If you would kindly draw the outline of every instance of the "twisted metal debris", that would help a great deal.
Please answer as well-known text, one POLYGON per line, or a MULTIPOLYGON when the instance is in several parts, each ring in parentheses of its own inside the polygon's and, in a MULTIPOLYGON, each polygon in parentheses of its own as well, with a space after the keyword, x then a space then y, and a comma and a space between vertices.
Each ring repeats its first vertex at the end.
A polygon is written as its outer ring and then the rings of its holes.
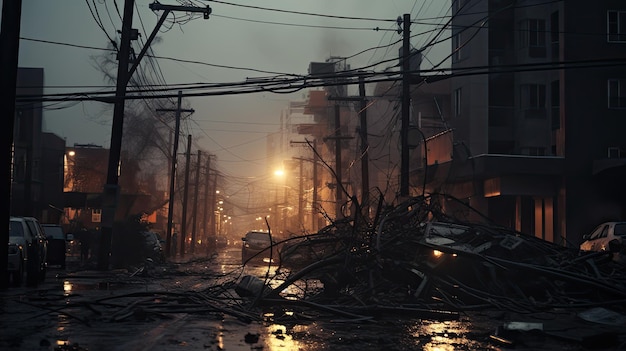
POLYGON ((412 198, 394 208, 382 210, 371 223, 359 217, 338 221, 314 234, 292 238, 281 244, 280 266, 275 275, 263 281, 246 276, 240 281, 237 292, 256 306, 286 306, 339 315, 356 319, 365 319, 385 313, 408 313, 415 317, 453 318, 457 312, 487 308, 524 313, 556 309, 568 309, 604 306, 621 309, 626 305, 626 281, 623 267, 611 260, 610 253, 584 253, 579 250, 558 245, 496 225, 456 199, 443 195, 432 195, 412 198))

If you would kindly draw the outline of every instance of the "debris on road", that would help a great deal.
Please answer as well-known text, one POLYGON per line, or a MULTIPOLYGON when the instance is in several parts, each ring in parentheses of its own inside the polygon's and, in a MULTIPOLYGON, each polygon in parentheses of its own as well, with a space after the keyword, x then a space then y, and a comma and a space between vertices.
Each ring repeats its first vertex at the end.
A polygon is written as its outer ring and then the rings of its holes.
MULTIPOLYGON (((113 327, 127 323, 147 325, 162 320, 183 320, 180 316, 195 315, 204 320, 222 320, 227 315, 243 325, 254 323, 279 323, 286 326, 310 322, 373 326, 386 320, 392 325, 403 319, 449 323, 480 323, 481 316, 486 316, 489 325, 500 325, 475 335, 475 339, 507 347, 532 343, 537 334, 584 346, 594 344, 610 347, 624 343, 626 316, 626 280, 624 268, 611 259, 611 253, 590 253, 552 243, 496 225, 456 199, 439 195, 412 198, 395 207, 379 210, 373 220, 358 217, 339 220, 316 233, 290 238, 279 244, 279 262, 257 267, 265 274, 247 275, 237 259, 232 272, 219 272, 209 269, 215 257, 204 257, 195 261, 156 263, 147 261, 146 266, 106 272, 88 271, 70 272, 56 279, 73 286, 63 290, 32 290, 3 296, 4 306, 22 306, 29 318, 7 313, 2 327, 17 328, 42 317, 61 318, 86 329, 113 327)), ((6 339, 0 345, 13 343, 13 339, 6 339)), ((254 341, 250 334, 245 340, 254 341)))
POLYGON ((359 218, 337 222, 316 234, 297 238, 298 242, 282 251, 280 263, 289 268, 291 262, 298 262, 297 269, 279 268, 274 278, 283 282, 272 288, 260 289, 257 282, 256 291, 263 290, 262 296, 255 296, 258 303, 268 300, 275 304, 278 298, 303 302, 314 302, 318 305, 332 304, 334 309, 369 314, 380 313, 386 310, 414 312, 416 309, 458 311, 492 308, 522 312, 540 311, 552 308, 581 308, 589 306, 605 306, 626 299, 626 276, 623 269, 610 260, 610 253, 599 255, 561 246, 490 223, 468 207, 460 208, 460 203, 443 196, 414 198, 379 216, 378 222, 368 223, 359 218), (284 294, 288 287, 297 286, 298 294, 284 294), (457 211, 448 211, 449 206, 457 211))

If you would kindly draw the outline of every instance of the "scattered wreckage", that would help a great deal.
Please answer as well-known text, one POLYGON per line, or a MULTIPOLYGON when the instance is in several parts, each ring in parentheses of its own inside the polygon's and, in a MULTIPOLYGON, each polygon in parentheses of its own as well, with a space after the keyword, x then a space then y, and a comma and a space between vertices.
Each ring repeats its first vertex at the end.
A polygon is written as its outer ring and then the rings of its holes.
POLYGON ((493 309, 522 313, 537 312, 555 309, 580 309, 609 306, 622 313, 626 294, 625 268, 612 261, 610 252, 590 253, 552 243, 496 225, 456 199, 441 194, 412 198, 396 207, 380 213, 371 223, 359 217, 336 222, 314 234, 293 238, 281 243, 280 264, 273 275, 264 279, 244 275, 235 289, 239 296, 250 299, 251 305, 266 306, 288 305, 292 308, 303 308, 365 320, 386 313, 407 313, 414 317, 447 319, 458 317, 459 312, 483 309, 493 309))
MULTIPOLYGON (((379 208, 373 220, 357 217, 337 221, 314 234, 294 237, 278 243, 278 262, 269 261, 261 270, 266 275, 241 275, 245 270, 237 263, 233 272, 213 272, 209 268, 212 258, 195 261, 160 263, 150 261, 135 270, 114 272, 78 272, 56 277, 64 280, 62 292, 34 291, 28 296, 17 294, 6 298, 10 307, 34 309, 29 318, 12 318, 11 325, 20 326, 48 314, 53 321, 68 319, 84 329, 114 328, 124 322, 150 324, 171 316, 195 314, 201 320, 222 320, 224 315, 232 316, 246 325, 253 322, 285 325, 285 333, 293 333, 297 325, 315 321, 329 331, 338 324, 349 326, 385 326, 404 334, 403 321, 445 326, 440 335, 425 329, 418 341, 441 339, 451 325, 471 323, 474 328, 467 334, 458 335, 483 343, 514 347, 517 342, 528 349, 555 349, 542 338, 546 335, 594 349, 626 344, 626 288, 625 269, 610 258, 613 252, 586 252, 558 245, 496 225, 456 199, 441 195, 412 198, 397 206, 387 209, 379 208), (73 293, 64 289, 66 284, 93 286, 96 281, 98 289, 73 293), (532 346, 532 342, 542 344, 541 348, 532 346)), ((374 329, 376 343, 386 342, 384 329, 374 329)), ((256 336, 245 334, 245 343, 257 344, 256 336)), ((366 335, 355 333, 352 340, 361 338, 372 341, 366 335)), ((296 333, 293 337, 307 337, 296 333)))

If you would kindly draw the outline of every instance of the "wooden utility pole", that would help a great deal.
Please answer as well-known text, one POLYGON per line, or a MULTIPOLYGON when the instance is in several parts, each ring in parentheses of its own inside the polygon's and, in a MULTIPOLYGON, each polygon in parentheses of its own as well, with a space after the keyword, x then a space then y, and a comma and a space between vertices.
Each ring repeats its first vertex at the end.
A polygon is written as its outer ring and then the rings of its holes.
POLYGON ((170 174, 169 178, 170 182, 169 187, 168 217, 166 239, 166 256, 176 255, 176 253, 171 251, 172 245, 173 222, 175 187, 177 163, 178 147, 179 143, 180 127, 181 113, 186 112, 193 113, 194 109, 182 109, 182 91, 178 91, 177 109, 157 109, 157 111, 172 111, 176 112, 176 116, 173 147, 172 148, 172 159, 170 163, 170 174))
POLYGON ((303 159, 299 159, 299 181, 298 202, 298 223, 300 227, 304 227, 303 220, 303 177, 304 179, 303 170, 303 159))
POLYGON ((210 215, 209 230, 213 235, 214 239, 216 237, 217 229, 217 222, 215 218, 215 214, 216 210, 215 206, 216 204, 217 180, 217 169, 214 173, 213 182, 210 192, 209 200, 210 202, 210 215))
MULTIPOLYGON (((313 148, 313 159, 297 158, 296 159, 300 160, 300 193, 302 197, 303 191, 303 185, 302 183, 304 176, 303 177, 302 161, 311 161, 313 164, 313 191, 311 205, 311 229, 313 232, 317 231, 318 224, 317 221, 317 205, 318 201, 317 188, 318 179, 317 168, 318 159, 317 152, 317 143, 315 139, 311 142, 307 141, 290 141, 291 144, 306 144, 313 148)), ((304 215, 303 204, 303 199, 300 197, 299 218, 301 223, 305 222, 304 221, 303 217, 304 215)))
MULTIPOLYGON (((326 139, 335 139, 335 162, 336 194, 336 219, 343 218, 343 211, 341 211, 344 196, 342 174, 341 140, 346 139, 351 139, 354 137, 345 136, 341 136, 341 126, 340 105, 335 102, 335 123, 334 136, 325 138, 326 139)), ((328 97, 328 101, 337 100, 345 101, 353 99, 348 97, 328 97)))
POLYGON ((188 199, 189 179, 189 175, 190 161, 192 141, 192 136, 188 134, 188 140, 186 154, 186 164, 184 185, 183 192, 182 215, 181 221, 180 246, 180 258, 184 257, 185 253, 185 246, 187 226, 187 205, 188 199))
POLYGON ((115 98, 112 127, 109 152, 107 174, 107 180, 103 190, 102 207, 102 215, 101 238, 99 247, 97 268, 100 270, 108 270, 111 248, 111 243, 113 231, 113 227, 119 194, 119 177, 118 170, 120 158, 123 128, 123 124, 126 89, 129 78, 128 74, 132 28, 132 23, 134 4, 134 0, 126 0, 124 7, 120 49, 118 53, 118 58, 119 62, 118 66, 115 98))
POLYGON ((342 151, 341 144, 341 129, 340 106, 338 103, 335 103, 335 131, 334 135, 335 143, 335 160, 336 194, 335 192, 336 197, 335 210, 336 210, 335 217, 337 219, 341 218, 343 213, 341 209, 343 202, 343 193, 342 189, 343 185, 342 174, 342 159, 341 155, 342 151))
POLYGON ((361 176, 362 180, 361 197, 362 215, 369 217, 369 152, 367 120, 367 104, 364 79, 362 75, 359 78, 359 86, 360 106, 359 110, 360 124, 361 150, 361 176))
POLYGON ((401 154, 400 189, 400 197, 409 197, 409 146, 408 141, 410 117, 410 44, 409 40, 410 36, 410 14, 404 14, 403 19, 403 33, 402 66, 402 96, 401 119, 401 154))
MULTIPOLYGON (((134 0, 125 0, 122 23, 120 49, 118 53, 118 64, 115 101, 107 173, 107 181, 104 187, 102 199, 102 222, 97 269, 102 270, 108 270, 109 264, 113 227, 119 194, 119 176, 118 172, 121 150, 123 127, 124 110, 126 95, 126 88, 132 74, 140 63, 138 59, 129 70, 130 48, 131 40, 136 40, 137 32, 132 30, 134 0)), ((144 55, 147 49, 167 15, 171 11, 200 12, 204 14, 204 18, 208 19, 211 12, 210 6, 204 8, 181 6, 164 6, 155 10, 165 10, 157 27, 153 31, 140 54, 140 59, 144 55)), ((152 4, 149 6, 154 10, 152 4)))
POLYGON ((317 231, 319 227, 318 218, 318 201, 319 203, 318 196, 318 169, 317 165, 319 161, 317 150, 317 139, 313 139, 313 149, 314 153, 313 160, 313 190, 311 216, 312 214, 312 228, 313 232, 317 231))
POLYGON ((203 214, 202 218, 203 234, 203 238, 206 244, 206 250, 207 256, 210 252, 211 244, 209 240, 207 221, 207 217, 209 209, 208 207, 209 199, 210 177, 210 171, 211 157, 210 153, 207 157, 207 162, 205 168, 205 176, 204 197, 203 214))
POLYGON ((192 234, 191 239, 192 237, 191 243, 190 250, 192 254, 195 253, 195 243, 197 235, 196 236, 197 228, 197 213, 198 201, 200 186, 200 176, 201 150, 198 150, 195 177, 195 186, 194 203, 192 215, 193 220, 192 225, 192 234))

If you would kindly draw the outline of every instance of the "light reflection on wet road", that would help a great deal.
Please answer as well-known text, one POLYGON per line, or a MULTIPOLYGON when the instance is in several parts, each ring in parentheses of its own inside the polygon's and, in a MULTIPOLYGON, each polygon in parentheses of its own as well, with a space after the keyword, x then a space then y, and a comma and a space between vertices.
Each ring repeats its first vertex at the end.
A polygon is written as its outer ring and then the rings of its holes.
MULTIPOLYGON (((159 351, 164 350, 264 351, 381 350, 422 350, 437 351, 460 350, 501 350, 501 345, 496 344, 488 337, 502 321, 483 313, 480 324, 475 317, 463 316, 460 320, 444 321, 429 321, 403 316, 389 316, 358 322, 343 318, 315 320, 299 314, 297 319, 287 311, 274 312, 282 315, 265 314, 263 322, 246 323, 229 314, 169 312, 146 314, 140 309, 130 309, 135 302, 130 302, 128 310, 132 317, 116 320, 125 308, 125 300, 105 299, 134 292, 165 291, 169 293, 202 292, 208 289, 225 286, 246 275, 252 275, 263 280, 268 276, 272 277, 278 267, 264 263, 250 264, 242 268, 240 247, 228 247, 211 260, 195 260, 179 266, 180 274, 158 279, 136 276, 137 280, 132 285, 116 284, 89 272, 77 272, 62 279, 55 280, 54 275, 62 272, 51 270, 49 279, 37 289, 22 287, 3 292, 0 308, 2 312, 0 323, 0 350, 82 350, 69 347, 79 345, 90 351, 141 350, 159 351), (66 306, 60 308, 53 305, 44 310, 30 306, 21 295, 58 304, 59 300, 66 306), (106 306, 118 307, 118 312, 112 315, 107 313, 106 306), (250 341, 247 336, 258 336, 258 340, 250 341), (24 304, 15 303, 12 299, 24 300, 24 304), (98 300, 102 305, 88 303, 98 300)), ((531 348, 517 347, 526 350, 577 349, 541 340, 531 348)), ((294 285, 284 293, 296 296, 302 290, 294 285)), ((273 279, 269 284, 276 288, 282 281, 273 279)), ((158 306, 159 301, 152 298, 151 303, 158 306)), ((239 298, 233 291, 232 298, 239 298)))

